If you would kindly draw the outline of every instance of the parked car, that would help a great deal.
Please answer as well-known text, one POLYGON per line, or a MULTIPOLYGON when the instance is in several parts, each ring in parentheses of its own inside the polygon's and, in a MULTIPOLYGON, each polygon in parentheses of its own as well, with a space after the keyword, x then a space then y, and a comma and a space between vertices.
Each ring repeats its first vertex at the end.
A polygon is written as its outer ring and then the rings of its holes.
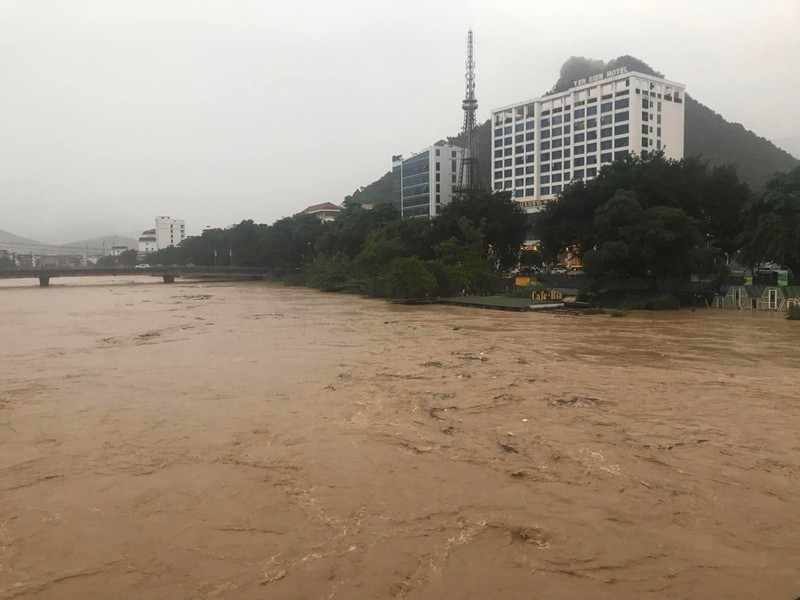
POLYGON ((135 269, 149 269, 151 265, 144 263, 140 264, 135 265, 135 269))

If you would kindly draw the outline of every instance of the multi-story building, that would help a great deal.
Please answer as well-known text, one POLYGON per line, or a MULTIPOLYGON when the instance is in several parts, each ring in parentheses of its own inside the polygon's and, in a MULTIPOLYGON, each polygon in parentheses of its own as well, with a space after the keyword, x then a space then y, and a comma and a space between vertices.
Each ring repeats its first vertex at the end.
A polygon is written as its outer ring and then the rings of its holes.
POLYGON ((632 154, 640 155, 650 151, 663 151, 667 158, 682 159, 684 150, 684 85, 621 68, 577 81, 566 91, 509 105, 492 111, 493 189, 511 191, 513 196, 528 212, 536 212, 547 202, 556 198, 570 182, 594 178, 603 166, 632 154))
POLYGON ((160 216, 155 219, 156 229, 156 243, 159 250, 170 246, 178 246, 185 238, 185 224, 183 220, 176 220, 166 216, 160 216))
POLYGON ((432 218, 438 215, 443 207, 452 200, 456 186, 463 149, 453 145, 434 145, 406 158, 401 155, 393 156, 393 200, 403 218, 432 218))
POLYGON ((144 231, 138 240, 138 253, 142 255, 172 246, 177 246, 186 238, 184 221, 172 219, 167 216, 160 216, 155 219, 155 228, 144 231))
POLYGON ((151 229, 149 230, 145 230, 138 239, 138 254, 143 255, 158 250, 156 239, 156 229, 151 229))

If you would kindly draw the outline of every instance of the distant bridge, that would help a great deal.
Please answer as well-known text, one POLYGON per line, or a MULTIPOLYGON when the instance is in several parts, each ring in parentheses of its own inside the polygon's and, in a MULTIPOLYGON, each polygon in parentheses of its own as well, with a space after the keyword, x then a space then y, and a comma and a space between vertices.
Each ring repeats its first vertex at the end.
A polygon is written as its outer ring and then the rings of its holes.
POLYGON ((169 267, 155 266, 147 268, 125 267, 52 268, 43 267, 39 268, 0 268, 0 279, 23 278, 38 278, 41 287, 49 286, 50 278, 67 277, 104 276, 139 276, 162 277, 163 283, 173 283, 177 277, 230 277, 253 280, 260 280, 272 275, 272 269, 244 267, 178 266, 174 265, 169 267))

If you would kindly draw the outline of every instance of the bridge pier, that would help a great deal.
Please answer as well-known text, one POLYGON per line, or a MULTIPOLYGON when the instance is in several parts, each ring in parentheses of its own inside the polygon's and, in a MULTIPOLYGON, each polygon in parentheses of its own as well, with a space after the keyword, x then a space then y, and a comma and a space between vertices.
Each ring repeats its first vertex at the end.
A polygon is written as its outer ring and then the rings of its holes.
POLYGON ((37 279, 39 279, 40 287, 45 287, 49 286, 50 278, 49 276, 41 276, 37 279))
POLYGON ((175 279, 175 275, 165 273, 165 274, 162 275, 163 282, 166 283, 174 283, 175 279))

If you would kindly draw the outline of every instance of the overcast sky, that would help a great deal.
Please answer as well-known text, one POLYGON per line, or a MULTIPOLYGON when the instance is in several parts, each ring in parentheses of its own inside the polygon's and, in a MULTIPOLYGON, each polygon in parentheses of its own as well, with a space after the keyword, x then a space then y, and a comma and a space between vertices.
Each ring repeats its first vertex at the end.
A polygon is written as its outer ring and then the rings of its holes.
POLYGON ((554 85, 561 65, 571 54, 606 60, 632 53, 686 88, 697 100, 771 140, 800 135, 800 2, 796 0, 561 0, 557 2, 441 0, 324 0, 285 2, 261 0, 0 0, 0 229, 49 241, 69 241, 82 224, 93 223, 97 233, 128 233, 151 225, 156 214, 185 219, 190 235, 207 226, 225 226, 247 218, 268 223, 318 202, 336 202, 390 170, 391 154, 413 152, 461 129, 466 29, 472 26, 476 40, 478 122, 486 121, 492 108, 540 95, 554 85))

